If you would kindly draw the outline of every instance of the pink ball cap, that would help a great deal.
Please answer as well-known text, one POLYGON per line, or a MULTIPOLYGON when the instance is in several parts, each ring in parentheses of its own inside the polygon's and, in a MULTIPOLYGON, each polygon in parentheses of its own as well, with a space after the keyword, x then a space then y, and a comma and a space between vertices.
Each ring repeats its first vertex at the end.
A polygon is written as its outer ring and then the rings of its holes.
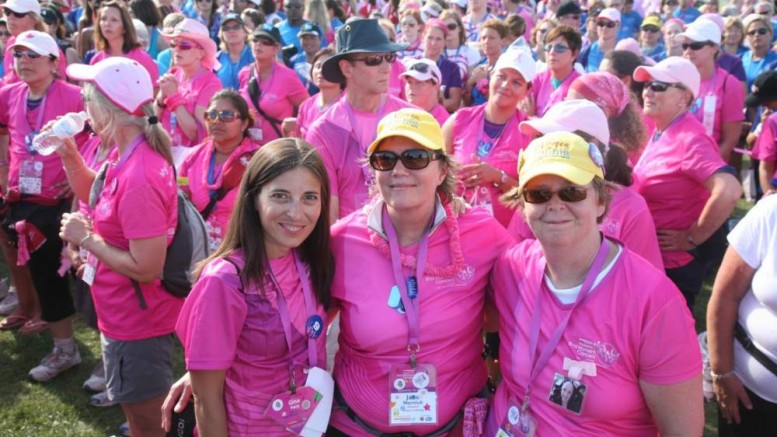
POLYGON ((127 113, 139 116, 144 115, 141 109, 143 105, 153 100, 153 85, 146 69, 136 61, 122 57, 110 57, 94 65, 74 64, 67 67, 66 74, 72 79, 92 83, 112 102, 127 113))

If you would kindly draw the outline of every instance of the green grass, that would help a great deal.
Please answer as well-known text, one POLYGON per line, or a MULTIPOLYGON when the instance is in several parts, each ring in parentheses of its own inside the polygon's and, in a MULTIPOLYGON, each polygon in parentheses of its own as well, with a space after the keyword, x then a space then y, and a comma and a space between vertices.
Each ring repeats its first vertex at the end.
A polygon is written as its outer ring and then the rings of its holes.
MULTIPOLYGON (((52 347, 50 335, 45 334, 23 337, 14 333, 0 331, 0 435, 11 437, 25 437, 29 436, 44 437, 53 436, 103 437, 117 433, 117 426, 125 420, 119 407, 95 408, 88 405, 90 395, 81 388, 83 381, 87 379, 100 353, 98 334, 76 319, 75 330, 82 358, 82 364, 47 383, 40 384, 27 380, 27 373, 52 347)), ((694 313, 697 331, 704 331, 706 323, 705 314, 711 290, 712 278, 706 282, 702 295, 697 300, 694 313)), ((705 437, 717 436, 717 411, 714 403, 705 405, 705 437)), ((182 373, 182 350, 177 346, 175 354, 175 376, 182 373)), ((741 201, 734 215, 740 218, 752 206, 741 201)))

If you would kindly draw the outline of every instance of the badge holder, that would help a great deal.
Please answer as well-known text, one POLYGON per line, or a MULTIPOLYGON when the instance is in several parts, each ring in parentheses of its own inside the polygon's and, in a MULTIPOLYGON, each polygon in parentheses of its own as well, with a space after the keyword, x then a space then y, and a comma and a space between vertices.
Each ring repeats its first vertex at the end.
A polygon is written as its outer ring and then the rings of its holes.
POLYGON ((43 163, 31 158, 22 162, 20 170, 19 184, 21 193, 31 195, 40 195, 42 191, 42 183, 43 163))
POLYGON ((389 391, 390 395, 389 404, 389 422, 390 426, 411 425, 438 425, 437 406, 437 378, 435 365, 429 364, 416 364, 416 353, 420 348, 416 347, 409 348, 411 354, 410 367, 391 367, 389 373, 389 391))
POLYGON ((301 387, 296 387, 294 380, 294 371, 291 376, 289 390, 274 396, 265 413, 269 417, 281 425, 288 431, 296 435, 307 437, 317 437, 323 435, 326 430, 331 412, 333 400, 334 382, 330 374, 321 368, 313 367, 308 370, 307 382, 301 387))

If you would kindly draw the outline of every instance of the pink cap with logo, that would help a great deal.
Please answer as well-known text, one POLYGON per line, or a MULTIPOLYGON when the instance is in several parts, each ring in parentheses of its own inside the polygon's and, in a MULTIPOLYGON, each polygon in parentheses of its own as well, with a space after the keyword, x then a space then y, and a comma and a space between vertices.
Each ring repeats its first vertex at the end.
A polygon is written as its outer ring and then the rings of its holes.
POLYGON ((633 76, 636 81, 641 82, 646 82, 654 80, 668 83, 681 84, 691 91, 694 98, 698 96, 700 85, 700 75, 696 67, 688 60, 677 56, 673 56, 665 59, 654 66, 641 66, 636 69, 633 76))
POLYGON ((59 57, 60 51, 56 42, 48 33, 33 30, 20 33, 10 48, 19 47, 24 47, 41 55, 50 56, 59 57))
POLYGON ((110 57, 93 65, 77 64, 71 64, 67 69, 67 75, 72 79, 92 83, 112 102, 127 113, 139 116, 144 115, 141 109, 143 105, 153 100, 153 86, 150 76, 145 68, 139 62, 123 57, 110 57))

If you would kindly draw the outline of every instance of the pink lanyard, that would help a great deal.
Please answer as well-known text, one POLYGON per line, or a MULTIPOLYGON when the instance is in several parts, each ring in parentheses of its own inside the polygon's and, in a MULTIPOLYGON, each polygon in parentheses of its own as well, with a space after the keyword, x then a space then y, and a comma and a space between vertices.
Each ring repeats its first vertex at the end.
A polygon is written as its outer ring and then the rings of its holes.
MULTIPOLYGON (((268 269, 270 274, 271 279, 277 291, 278 309, 283 327, 285 339, 287 344, 290 360, 289 366, 290 372, 290 389, 293 394, 296 390, 295 371, 295 362, 293 357, 292 338, 292 323, 282 289, 271 269, 268 269)), ((297 272, 301 282, 308 315, 312 317, 316 315, 315 308, 313 301, 313 296, 307 276, 304 264, 295 249, 293 253, 297 272)), ((306 335, 308 353, 309 367, 317 367, 317 347, 314 340, 311 339, 306 335)))
POLYGON ((111 181, 116 178, 120 169, 125 165, 129 158, 135 151, 145 138, 145 137, 142 133, 129 145, 116 164, 111 170, 112 171, 106 173, 106 179, 105 181, 106 185, 111 181))
MULTIPOLYGON (((540 331, 541 317, 542 297, 545 291, 541 289, 538 293, 533 311, 529 347, 531 364, 529 380, 525 394, 522 410, 528 409, 533 384, 539 374, 547 364, 555 350, 563 334, 574 311, 589 293, 597 276, 601 272, 609 250, 609 246, 606 239, 602 239, 596 258, 588 272, 577 297, 571 309, 567 311, 566 315, 551 336, 538 358, 536 358, 540 331)), ((544 280, 540 278, 540 288, 544 280)))
MULTIPOLYGON (((357 126, 357 121, 353 109, 346 99, 343 100, 343 105, 352 128, 350 134, 354 136, 359 148, 359 158, 366 156, 366 151, 372 141, 371 139, 369 143, 365 144, 364 139, 360 137, 358 129, 354 128, 357 126)), ((372 177, 367 165, 360 165, 363 174, 365 185, 369 187, 372 183, 372 177)), ((377 115, 378 124, 383 117, 384 117, 386 100, 385 95, 383 95, 377 112, 378 116, 377 115)))
MULTIPOLYGON (((385 205, 382 212, 383 226, 388 237, 391 256, 391 260, 396 284, 399 288, 407 319, 408 327, 408 344, 407 348, 410 353, 410 362, 411 368, 416 368, 416 354, 420 349, 420 322, 419 291, 426 265, 429 240, 428 231, 424 236, 420 243, 415 270, 409 278, 405 279, 401 262, 401 256, 399 250, 399 245, 395 230, 389 218, 385 205)), ((435 215, 433 211, 432 221, 435 215)))

